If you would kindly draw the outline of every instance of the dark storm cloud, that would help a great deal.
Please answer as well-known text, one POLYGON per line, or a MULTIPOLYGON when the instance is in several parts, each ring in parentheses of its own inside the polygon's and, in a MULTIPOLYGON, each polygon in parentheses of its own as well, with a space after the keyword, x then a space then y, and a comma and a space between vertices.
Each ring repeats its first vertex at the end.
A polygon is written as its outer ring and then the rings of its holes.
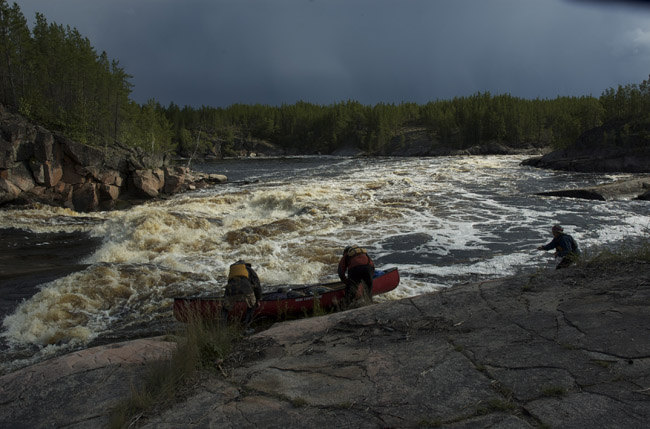
POLYGON ((291 104, 299 100, 325 104, 351 99, 366 103, 410 101, 418 103, 487 91, 529 98, 563 95, 598 95, 605 89, 619 84, 638 83, 650 73, 650 9, 641 7, 615 7, 603 1, 521 0, 208 0, 122 0, 100 1, 76 0, 22 0, 17 2, 30 23, 38 10, 50 21, 77 27, 100 52, 104 50, 134 76, 133 98, 140 103, 152 97, 164 104, 227 106, 233 103, 291 104))

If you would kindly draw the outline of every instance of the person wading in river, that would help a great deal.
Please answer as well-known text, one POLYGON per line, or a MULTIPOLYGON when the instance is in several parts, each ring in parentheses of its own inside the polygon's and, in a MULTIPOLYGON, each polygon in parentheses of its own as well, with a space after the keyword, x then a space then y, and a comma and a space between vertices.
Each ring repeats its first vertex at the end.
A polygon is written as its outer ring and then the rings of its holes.
POLYGON ((245 302, 247 307, 244 323, 246 327, 250 324, 254 310, 260 306, 261 292, 261 285, 258 276, 249 263, 239 260, 230 266, 228 278, 228 282, 225 288, 222 315, 224 322, 228 321, 228 313, 233 309, 237 302, 245 302))
POLYGON ((556 251, 555 255, 562 258, 556 269, 560 269, 568 267, 571 264, 578 258, 580 251, 577 243, 572 236, 565 234, 562 226, 558 225, 554 225, 551 230, 554 238, 547 244, 539 247, 536 249, 548 251, 554 248, 556 251))
POLYGON ((338 266, 338 274, 342 282, 346 284, 345 295, 345 303, 350 304, 356 297, 359 283, 363 281, 366 286, 366 292, 370 300, 372 300, 372 293, 374 269, 374 264, 372 260, 368 255, 365 249, 355 245, 346 247, 340 260, 338 266))

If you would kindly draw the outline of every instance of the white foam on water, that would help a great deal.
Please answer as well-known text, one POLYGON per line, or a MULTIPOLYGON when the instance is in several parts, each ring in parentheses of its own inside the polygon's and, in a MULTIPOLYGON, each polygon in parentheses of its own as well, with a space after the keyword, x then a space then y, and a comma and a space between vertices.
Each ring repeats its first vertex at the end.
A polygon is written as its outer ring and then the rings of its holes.
MULTIPOLYGON (((650 219, 645 202, 600 202, 536 197, 532 194, 563 183, 592 183, 603 178, 530 169, 519 165, 522 157, 451 157, 420 159, 348 159, 328 167, 328 174, 240 185, 228 184, 116 212, 93 214, 87 224, 62 221, 102 239, 101 247, 84 261, 92 267, 50 283, 4 320, 5 338, 17 344, 83 344, 112 329, 127 308, 132 321, 145 320, 152 314, 167 311, 173 295, 221 293, 230 263, 242 258, 253 265, 266 289, 274 289, 279 285, 334 281, 341 250, 349 244, 366 246, 374 260, 390 261, 378 268, 399 267, 401 275, 400 287, 377 300, 396 299, 437 291, 460 281, 507 276, 525 268, 552 267, 552 254, 534 250, 551 239, 550 225, 560 223, 585 247, 615 241, 623 237, 647 234, 650 219)), ((42 210, 42 212, 16 211, 0 223, 2 227, 35 223, 38 230, 59 227, 48 223, 47 218, 76 219, 76 213, 42 210)))
POLYGON ((79 213, 69 209, 51 206, 37 204, 24 209, 3 209, 0 218, 0 228, 14 228, 39 233, 62 232, 85 232, 91 230, 94 224, 103 221, 105 214, 100 212, 92 213, 79 213))
POLYGON ((2 336, 10 343, 27 343, 41 346, 52 345, 61 345, 72 346, 89 342, 99 334, 110 329, 111 324, 117 322, 123 324, 140 320, 147 315, 170 305, 173 294, 180 292, 174 288, 189 278, 182 273, 161 269, 155 265, 113 264, 96 264, 83 271, 72 274, 44 285, 41 290, 28 300, 23 301, 14 313, 4 319, 2 336))

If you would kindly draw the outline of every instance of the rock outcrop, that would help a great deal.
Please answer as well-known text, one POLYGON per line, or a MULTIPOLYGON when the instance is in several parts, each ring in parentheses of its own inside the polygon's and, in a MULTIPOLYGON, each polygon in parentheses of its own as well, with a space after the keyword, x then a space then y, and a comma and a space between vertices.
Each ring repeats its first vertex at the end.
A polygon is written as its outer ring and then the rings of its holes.
MULTIPOLYGON (((650 342, 647 337, 650 318, 647 305, 650 294, 650 264, 641 260, 586 266, 456 286, 439 292, 373 305, 328 316, 280 323, 243 341, 229 359, 218 364, 219 371, 201 373, 166 411, 140 416, 135 426, 149 428, 208 427, 309 428, 313 427, 398 428, 433 427, 466 428, 509 427, 646 427, 650 416, 650 342)), ((96 358, 107 351, 106 347, 84 351, 84 364, 69 365, 64 357, 0 377, 0 425, 4 427, 70 426, 80 428, 105 426, 110 406, 118 401, 129 383, 129 377, 122 376, 123 362, 96 358)), ((145 354, 134 347, 133 355, 145 354)))
POLYGON ((102 346, 77 352, 37 364, 25 369, 0 377, 0 427, 7 428, 80 427, 92 428, 107 427, 109 412, 119 399, 126 397, 131 391, 131 387, 141 382, 142 374, 146 372, 147 362, 168 358, 175 343, 166 342, 161 338, 150 338, 102 346))
POLYGON ((583 133, 574 144, 565 149, 557 150, 540 157, 531 158, 522 162, 521 164, 541 168, 570 171, 605 173, 617 172, 638 173, 650 173, 650 125, 639 123, 627 123, 620 120, 612 121, 583 133))
POLYGON ((117 144, 104 148, 91 147, 71 140, 58 133, 54 133, 30 123, 24 117, 9 112, 0 105, 0 205, 37 202, 66 207, 82 212, 100 209, 118 208, 125 202, 141 199, 149 199, 220 181, 226 177, 213 178, 195 173, 184 167, 173 167, 166 156, 147 154, 138 149, 117 144))
POLYGON ((575 198, 597 200, 602 201, 622 199, 636 199, 647 200, 650 195, 650 177, 628 180, 621 180, 611 183, 591 187, 548 191, 539 193, 536 195, 547 196, 553 196, 575 198))
POLYGON ((638 173, 650 173, 650 149, 641 148, 630 150, 618 148, 593 148, 580 150, 564 149, 555 151, 543 156, 528 159, 522 162, 522 165, 558 170, 582 172, 611 173, 617 172, 638 173))

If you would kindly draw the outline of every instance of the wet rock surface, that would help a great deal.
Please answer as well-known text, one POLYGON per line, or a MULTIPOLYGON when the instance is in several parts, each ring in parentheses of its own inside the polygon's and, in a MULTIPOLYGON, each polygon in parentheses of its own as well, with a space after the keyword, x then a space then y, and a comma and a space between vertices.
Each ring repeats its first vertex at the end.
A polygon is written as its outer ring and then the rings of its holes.
MULTIPOLYGON (((644 427, 650 417, 650 311, 650 264, 638 260, 538 273, 457 286, 435 293, 373 305, 327 316, 277 324, 244 340, 234 354, 215 371, 202 373, 178 401, 139 419, 135 426, 162 428, 193 427, 447 427, 452 428, 515 427, 644 427)), ((128 378, 120 377, 124 383, 106 383, 126 368, 123 362, 110 362, 92 357, 106 349, 86 349, 85 365, 75 371, 45 370, 64 357, 0 377, 0 422, 33 427, 51 426, 94 427, 107 421, 107 411, 128 388, 128 378), (33 377, 37 373, 58 373, 57 377, 33 377), (59 398, 75 394, 69 402, 59 398), (81 397, 88 410, 80 408, 81 397)), ((144 355, 133 341, 133 356, 144 355)))
POLYGON ((627 180, 621 180, 609 183, 591 187, 571 189, 548 191, 536 194, 543 196, 553 196, 575 198, 588 199, 602 201, 622 199, 631 199, 648 200, 650 189, 650 175, 649 177, 627 180))
POLYGON ((536 157, 526 160, 521 164, 541 168, 569 171, 584 172, 609 173, 623 172, 630 173, 650 173, 650 151, 646 148, 621 148, 615 147, 579 148, 557 150, 540 157, 536 157))

